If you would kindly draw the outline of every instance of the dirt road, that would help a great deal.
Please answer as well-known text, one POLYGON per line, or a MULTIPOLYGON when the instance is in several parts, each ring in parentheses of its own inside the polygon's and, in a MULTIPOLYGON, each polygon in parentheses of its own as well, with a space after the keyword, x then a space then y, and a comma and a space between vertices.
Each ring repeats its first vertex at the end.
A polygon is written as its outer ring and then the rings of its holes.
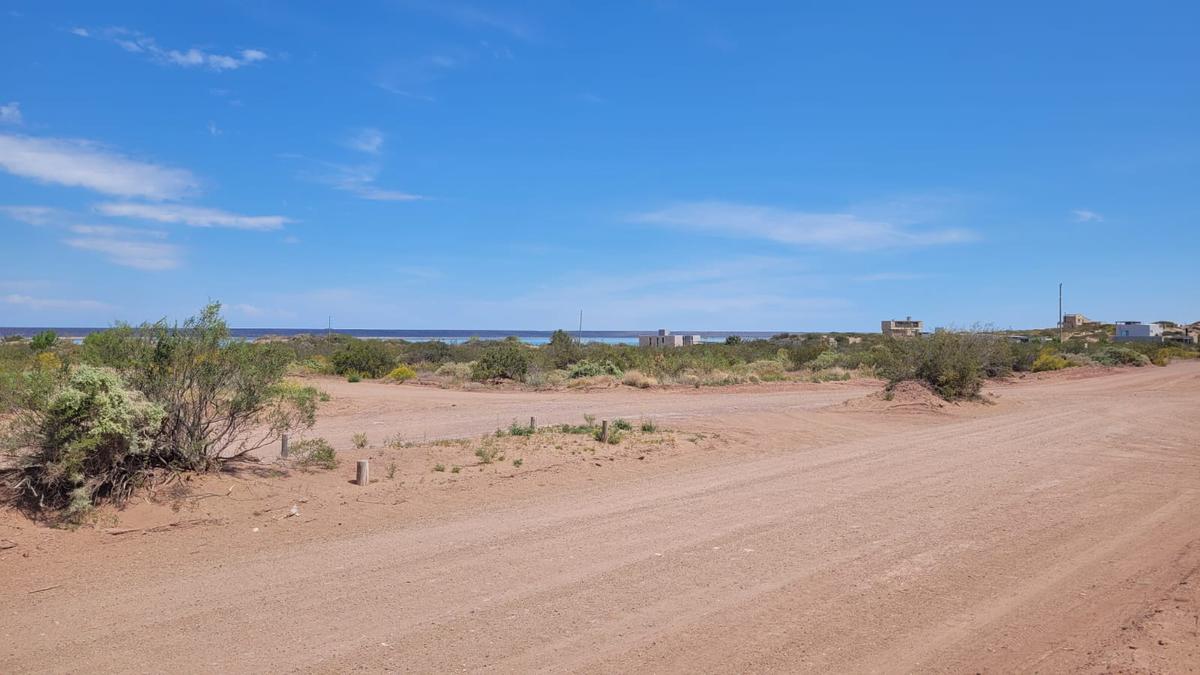
MULTIPOLYGON (((691 393, 605 393, 572 407, 558 395, 513 393, 509 410, 546 419, 621 404, 633 415, 679 414, 677 425, 726 430, 728 447, 657 464, 632 460, 625 471, 598 468, 576 479, 495 480, 492 491, 460 495, 437 510, 382 505, 344 516, 332 506, 310 523, 252 532, 236 523, 129 538, 77 532, 43 540, 48 554, 27 559, 0 550, 0 672, 470 671, 693 672, 1190 672, 1200 663, 1200 528, 1200 363, 1182 363, 1085 379, 1018 383, 997 387, 999 404, 923 414, 847 412, 829 404, 864 393, 855 387, 740 390, 723 409, 716 397, 691 393)), ((439 392, 447 409, 490 400, 475 394, 439 392)), ((35 538, 27 528, 1 534, 28 549, 35 538)), ((465 414, 494 425, 493 410, 465 414)))

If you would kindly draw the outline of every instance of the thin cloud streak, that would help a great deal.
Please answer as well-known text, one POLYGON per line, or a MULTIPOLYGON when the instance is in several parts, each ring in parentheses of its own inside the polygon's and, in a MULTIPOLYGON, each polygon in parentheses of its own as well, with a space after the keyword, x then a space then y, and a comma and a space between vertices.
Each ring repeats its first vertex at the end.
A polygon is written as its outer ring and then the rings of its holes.
POLYGON ((111 304, 89 299, 66 299, 40 298, 19 294, 0 295, 0 301, 6 304, 25 307, 33 310, 58 309, 90 311, 101 310, 108 310, 113 308, 111 304))
POLYGON ((206 68, 217 72, 237 69, 269 59, 268 55, 264 50, 249 48, 240 50, 231 54, 223 54, 211 52, 196 48, 184 50, 168 49, 160 47, 154 38, 130 29, 119 27, 111 27, 96 31, 84 28, 76 28, 69 31, 75 35, 86 38, 95 38, 112 42, 129 53, 142 54, 161 64, 190 68, 206 68))
POLYGON ((197 190, 200 183, 189 171, 132 159, 90 141, 0 134, 0 167, 12 174, 42 182, 89 189, 101 193, 123 197, 138 197, 157 201, 177 199, 197 190))
POLYGON ((195 227, 211 227, 250 230, 277 230, 294 221, 286 217, 277 215, 259 216, 248 216, 211 208, 169 204, 150 204, 126 202, 106 202, 94 206, 98 212, 108 216, 147 220, 164 223, 183 224, 195 227))
POLYGON ((917 230, 902 222, 862 217, 853 213, 825 213, 798 211, 765 206, 716 201, 676 203, 658 210, 636 214, 629 219, 633 222, 704 234, 764 240, 791 245, 824 247, 856 251, 908 247, 917 247, 966 242, 975 238, 971 231, 959 228, 917 230))
POLYGON ((100 236, 65 239, 64 243, 74 248, 99 253, 110 262, 122 266, 149 271, 159 271, 173 269, 180 265, 180 249, 172 244, 158 242, 100 236))

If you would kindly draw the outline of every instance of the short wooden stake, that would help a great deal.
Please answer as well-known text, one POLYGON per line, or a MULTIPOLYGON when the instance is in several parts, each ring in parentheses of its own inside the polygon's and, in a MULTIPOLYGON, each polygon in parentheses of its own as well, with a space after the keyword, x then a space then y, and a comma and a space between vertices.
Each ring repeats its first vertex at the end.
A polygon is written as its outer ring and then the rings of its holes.
POLYGON ((608 421, 603 419, 601 427, 601 432, 600 441, 603 443, 607 443, 609 439, 608 421))
POLYGON ((281 438, 280 458, 287 459, 289 456, 289 438, 287 434, 283 434, 281 438))
POLYGON ((536 422, 535 417, 531 416, 530 421, 530 430, 532 431, 536 431, 536 422))
POLYGON ((357 460, 357 470, 356 483, 360 486, 366 486, 369 482, 369 460, 365 459, 357 460))

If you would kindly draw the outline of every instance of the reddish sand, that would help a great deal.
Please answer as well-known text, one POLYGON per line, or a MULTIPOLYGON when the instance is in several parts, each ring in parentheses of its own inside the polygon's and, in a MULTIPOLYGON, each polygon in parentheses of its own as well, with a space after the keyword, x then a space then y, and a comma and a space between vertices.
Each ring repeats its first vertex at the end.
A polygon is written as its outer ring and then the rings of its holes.
POLYGON ((267 462, 171 487, 72 533, 38 526, 13 513, 0 513, 0 672, 495 671, 680 672, 1189 672, 1200 662, 1200 446, 1200 362, 1030 379, 990 387, 990 404, 937 406, 918 391, 901 390, 888 401, 871 384, 773 385, 675 391, 463 392, 408 386, 322 382, 334 397, 315 432, 335 442, 344 461, 334 470, 306 472, 267 462), (581 421, 586 412, 602 418, 652 419, 670 431, 629 432, 618 445, 601 445, 583 436, 548 433, 483 441, 479 435, 535 415, 540 424, 581 421), (372 457, 373 484, 353 486, 354 458, 372 457), (495 448, 505 460, 479 464, 474 449, 495 448), (352 451, 349 437, 365 431, 375 447, 352 451), (416 445, 384 449, 383 438, 397 433, 416 445), (433 443, 454 436, 472 438, 464 443, 433 443))

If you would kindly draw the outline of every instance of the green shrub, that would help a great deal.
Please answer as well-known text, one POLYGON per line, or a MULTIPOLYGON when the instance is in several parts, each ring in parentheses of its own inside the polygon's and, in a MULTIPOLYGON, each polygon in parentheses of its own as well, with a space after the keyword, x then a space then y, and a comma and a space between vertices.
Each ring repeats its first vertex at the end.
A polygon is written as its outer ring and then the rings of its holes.
POLYGON ((1101 364, 1110 366, 1125 365, 1131 365, 1140 367, 1150 364, 1150 359, 1145 355, 1132 349, 1125 347, 1119 347, 1110 345, 1103 348, 1092 355, 1093 360, 1101 364))
POLYGON ((494 447, 485 445, 479 448, 474 452, 480 464, 488 464, 492 463, 499 453, 499 449, 494 447))
POLYGON ((501 379, 522 380, 528 371, 530 363, 527 348, 517 341, 511 340, 501 340, 488 345, 473 366, 471 372, 472 379, 479 381, 501 379))
POLYGON ((357 449, 365 449, 369 444, 369 440, 367 434, 361 432, 353 434, 352 438, 352 444, 357 449))
POLYGON ((385 344, 378 340, 361 340, 355 339, 333 354, 331 360, 336 374, 344 375, 354 372, 367 377, 376 378, 381 377, 392 369, 395 359, 385 344))
POLYGON ((523 459, 519 458, 515 458, 517 459, 512 460, 512 463, 515 468, 520 468, 523 464, 523 459))
POLYGON ((346 375, 347 382, 352 383, 356 383, 361 382, 362 378, 361 374, 356 371, 349 371, 346 375))
POLYGON ((572 366, 568 369, 568 378, 573 379, 606 375, 620 378, 623 374, 622 370, 611 361, 607 360, 600 362, 594 362, 587 360, 582 360, 572 366))
POLYGON ((404 382, 417 376, 416 373, 412 368, 407 365, 401 364, 394 368, 388 373, 387 378, 396 382, 404 382))
POLYGON ((656 432, 658 428, 655 423, 651 420, 643 420, 640 425, 640 430, 644 433, 652 433, 656 432))
POLYGON ((632 430, 633 427, 631 423, 626 420, 618 418, 613 423, 613 427, 618 430, 632 430))
POLYGON ((520 424, 515 420, 513 420, 508 429, 508 434, 514 436, 532 436, 536 431, 535 427, 520 424))
POLYGON ((580 344, 566 332, 560 329, 553 333, 547 345, 543 347, 549 366, 555 369, 564 369, 582 357, 582 349, 580 344))
POLYGON ((30 348, 35 352, 43 352, 53 348, 57 342, 58 338, 54 331, 47 330, 38 333, 31 339, 30 348))
POLYGON ((940 331, 929 337, 890 339, 887 354, 880 354, 879 371, 892 384, 905 380, 917 380, 926 382, 943 398, 950 401, 977 397, 986 377, 1008 372, 1011 368, 1007 346, 1003 338, 979 332, 965 331, 940 331))
POLYGON ((147 400, 140 392, 130 389, 118 374, 111 370, 82 365, 72 374, 65 387, 51 398, 46 409, 23 417, 25 438, 34 447, 34 453, 21 458, 21 478, 16 486, 40 508, 64 508, 67 518, 76 519, 103 498, 123 501, 155 465, 153 448, 166 414, 162 407, 147 400))
POLYGON ((292 451, 299 465, 306 467, 315 467, 330 470, 335 469, 339 463, 336 452, 332 446, 323 438, 318 437, 313 439, 306 439, 292 446, 292 451))
MULTIPOLYGON (((434 464, 433 471, 436 472, 444 472, 446 469, 445 465, 440 463, 434 464)), ((458 473, 455 470, 454 473, 458 473)), ((454 467, 457 468, 459 467, 454 467)))
POLYGON ((810 370, 819 371, 839 365, 839 354, 834 351, 823 351, 817 357, 805 364, 810 370))

